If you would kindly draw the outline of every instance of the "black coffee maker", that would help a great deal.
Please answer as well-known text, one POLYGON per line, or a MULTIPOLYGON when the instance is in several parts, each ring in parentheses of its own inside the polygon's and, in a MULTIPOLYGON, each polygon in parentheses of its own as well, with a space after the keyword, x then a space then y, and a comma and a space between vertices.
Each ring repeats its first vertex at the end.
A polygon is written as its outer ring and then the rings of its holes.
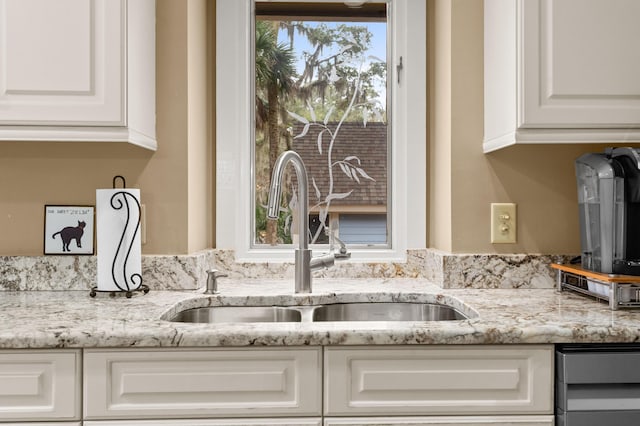
POLYGON ((640 148, 607 148, 604 153, 591 153, 583 155, 575 161, 578 190, 581 248, 581 266, 586 269, 597 272, 613 274, 640 275, 640 148))

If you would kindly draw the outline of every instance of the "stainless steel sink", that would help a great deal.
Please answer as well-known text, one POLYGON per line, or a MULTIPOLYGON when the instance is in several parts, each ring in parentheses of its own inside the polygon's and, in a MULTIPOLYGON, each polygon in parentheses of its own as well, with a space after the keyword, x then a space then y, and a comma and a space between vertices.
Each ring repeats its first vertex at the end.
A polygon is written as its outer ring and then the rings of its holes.
POLYGON ((178 313, 171 321, 178 322, 203 323, 240 323, 263 322, 301 322, 301 314, 299 311, 282 307, 268 306, 218 306, 216 307, 208 307, 189 309, 178 313))
POLYGON ((432 321, 455 320, 467 319, 467 317, 452 307, 446 305, 423 303, 405 303, 392 302, 388 303, 351 303, 324 305, 316 308, 313 313, 313 321, 432 321))
POLYGON ((369 302, 357 303, 342 303, 307 306, 222 306, 195 308, 182 311, 168 320, 176 322, 203 323, 251 323, 274 322, 313 322, 366 321, 441 321, 462 320, 470 318, 451 306, 439 304, 424 303, 384 302, 375 303, 369 302))

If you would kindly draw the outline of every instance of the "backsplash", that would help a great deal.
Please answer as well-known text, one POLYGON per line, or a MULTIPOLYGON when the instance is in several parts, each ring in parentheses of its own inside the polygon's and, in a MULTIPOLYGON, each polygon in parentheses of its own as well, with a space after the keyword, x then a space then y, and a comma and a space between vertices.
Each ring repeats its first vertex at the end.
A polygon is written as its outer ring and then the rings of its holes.
MULTIPOLYGON (((513 255, 491 254, 453 254, 432 249, 408 250, 406 262, 373 262, 369 263, 339 262, 332 268, 314 272, 314 278, 424 278, 443 288, 555 288, 555 272, 551 270, 549 263, 566 263, 574 256, 517 254, 513 255)), ((214 267, 224 272, 234 279, 275 279, 279 278, 293 279, 295 266, 291 263, 236 263, 233 250, 211 249, 188 255, 143 255, 142 260, 143 282, 153 290, 193 290, 204 286, 206 279, 206 271, 214 267)), ((59 290, 87 290, 96 285, 96 256, 1 256, 0 261, 0 291, 59 290)))
MULTIPOLYGON (((46 290, 89 290, 96 285, 97 258, 93 256, 1 256, 0 261, 0 290, 11 291, 46 290)), ((215 264, 214 250, 208 250, 189 255, 142 255, 142 269, 143 283, 147 285, 153 290, 188 289, 195 289, 204 285, 206 278, 206 271, 215 264)))
MULTIPOLYGON (((432 249, 419 250, 408 250, 406 263, 391 262, 377 263, 336 262, 333 268, 314 271, 314 277, 337 278, 426 278, 442 288, 555 288, 556 274, 550 267, 550 263, 567 263, 574 255, 486 254, 453 254, 432 249)), ((278 263, 255 264, 249 263, 235 263, 233 250, 216 250, 216 268, 224 271, 234 278, 287 277, 292 279, 295 265, 278 263)))
POLYGON ((555 288, 557 273, 550 268, 550 263, 567 263, 576 255, 511 254, 507 255, 489 254, 454 254, 442 253, 435 255, 442 263, 442 279, 435 282, 445 288, 498 288, 502 289, 523 288, 555 288))

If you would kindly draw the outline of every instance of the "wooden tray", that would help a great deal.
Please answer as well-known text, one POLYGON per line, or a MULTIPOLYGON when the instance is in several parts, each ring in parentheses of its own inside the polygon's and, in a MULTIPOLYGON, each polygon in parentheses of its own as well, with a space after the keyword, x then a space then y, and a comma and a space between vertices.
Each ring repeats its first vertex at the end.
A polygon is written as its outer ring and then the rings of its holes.
POLYGON ((608 302, 609 306, 612 310, 616 310, 620 308, 640 308, 640 276, 633 276, 617 274, 606 274, 587 270, 578 265, 556 264, 555 263, 550 266, 558 271, 557 287, 558 291, 568 290, 603 301, 608 302))
POLYGON ((606 282, 627 283, 640 283, 640 276, 635 276, 615 274, 608 274, 600 273, 584 269, 580 266, 576 265, 559 264, 551 263, 552 268, 576 274, 606 282))

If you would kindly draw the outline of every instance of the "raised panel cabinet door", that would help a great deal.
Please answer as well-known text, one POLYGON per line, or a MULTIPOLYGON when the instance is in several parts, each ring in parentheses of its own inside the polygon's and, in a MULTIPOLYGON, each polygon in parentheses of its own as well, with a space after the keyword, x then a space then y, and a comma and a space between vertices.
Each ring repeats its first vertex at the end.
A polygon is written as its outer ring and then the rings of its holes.
POLYGON ((82 426, 276 426, 322 426, 322 420, 319 418, 279 418, 275 419, 263 418, 257 418, 251 419, 247 418, 239 419, 212 419, 166 420, 126 420, 104 421, 85 421, 82 426))
POLYGON ((518 118, 520 127, 565 128, 640 128, 640 55, 637 50, 640 37, 640 3, 636 0, 563 0, 520 0, 521 13, 522 79, 522 89, 520 114, 518 118))
POLYGON ((2 426, 83 426, 81 422, 38 422, 34 423, 30 422, 28 423, 2 423, 2 426))
POLYGON ((325 379, 324 396, 324 412, 325 416, 358 415, 469 415, 492 414, 553 414, 553 346, 447 346, 347 347, 325 347, 324 372, 325 379))
POLYGON ((126 124, 124 69, 126 50, 126 3, 122 0, 0 0, 0 113, 0 125, 105 126, 122 126, 126 124))
POLYGON ((80 352, 75 350, 48 350, 18 351, 9 350, 0 352, 0 421, 34 421, 55 420, 59 421, 80 420, 80 352))
POLYGON ((286 348, 182 350, 138 350, 118 351, 86 350, 84 356, 84 419, 139 419, 143 418, 232 417, 317 416, 321 414, 321 349, 309 348, 286 348))
POLYGON ((447 416, 445 417, 367 417, 345 418, 325 418, 323 426, 429 426, 475 426, 479 425, 508 426, 553 426, 553 416, 447 416))

